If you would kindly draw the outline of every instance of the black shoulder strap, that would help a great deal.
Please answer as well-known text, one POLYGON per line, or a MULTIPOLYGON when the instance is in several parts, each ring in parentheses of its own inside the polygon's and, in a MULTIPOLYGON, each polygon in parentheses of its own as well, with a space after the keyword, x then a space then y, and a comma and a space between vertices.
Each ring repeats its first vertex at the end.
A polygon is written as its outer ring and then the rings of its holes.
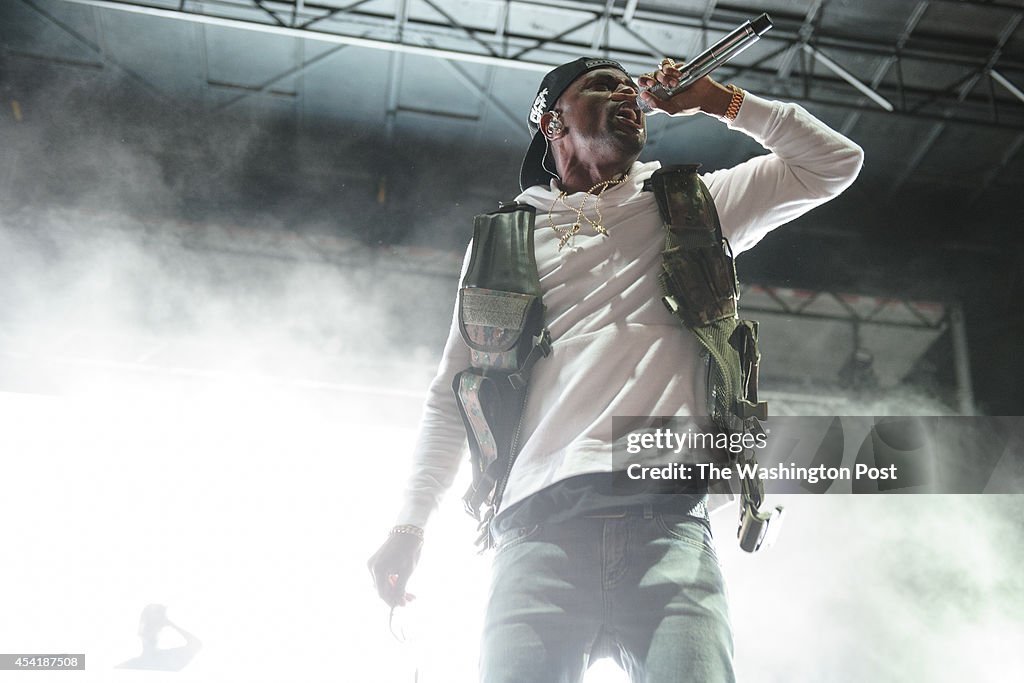
POLYGON ((699 164, 664 167, 655 172, 649 182, 659 208, 665 232, 661 281, 665 295, 664 300, 669 309, 687 327, 692 330, 720 321, 735 321, 737 317, 738 284, 731 252, 723 235, 719 218, 713 199, 697 172, 699 164))
POLYGON ((668 238, 673 241, 667 247, 680 246, 686 248, 716 246, 722 242, 723 234, 715 205, 710 193, 698 174, 700 164, 684 164, 664 167, 656 171, 644 184, 644 188, 654 192, 663 223, 668 229, 668 238))
MULTIPOLYGON (((697 173, 698 165, 668 166, 655 172, 644 187, 654 192, 665 230, 666 241, 660 278, 666 305, 676 318, 694 333, 708 355, 708 412, 715 424, 726 431, 759 433, 761 429, 759 421, 767 418, 767 405, 757 398, 757 379, 760 357, 757 347, 757 322, 739 320, 737 313, 738 288, 734 260, 722 232, 720 220, 712 197, 697 173)), ((739 535, 741 548, 749 552, 757 550, 768 536, 769 522, 777 532, 782 510, 761 512, 763 481, 744 477, 742 483, 739 535)), ((756 453, 751 449, 740 456, 740 462, 756 464, 756 453)))

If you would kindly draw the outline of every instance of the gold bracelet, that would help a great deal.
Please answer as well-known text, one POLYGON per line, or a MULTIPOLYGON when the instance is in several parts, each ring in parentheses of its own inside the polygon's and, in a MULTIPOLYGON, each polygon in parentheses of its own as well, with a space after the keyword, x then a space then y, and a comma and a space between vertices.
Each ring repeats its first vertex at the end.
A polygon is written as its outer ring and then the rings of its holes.
POLYGON ((422 542, 424 538, 424 531, 422 528, 412 525, 398 525, 389 530, 389 537, 398 534, 406 534, 415 536, 422 542))
POLYGON ((734 121, 744 100, 745 92, 733 84, 729 84, 726 86, 732 93, 732 97, 724 115, 722 119, 729 121, 734 121))

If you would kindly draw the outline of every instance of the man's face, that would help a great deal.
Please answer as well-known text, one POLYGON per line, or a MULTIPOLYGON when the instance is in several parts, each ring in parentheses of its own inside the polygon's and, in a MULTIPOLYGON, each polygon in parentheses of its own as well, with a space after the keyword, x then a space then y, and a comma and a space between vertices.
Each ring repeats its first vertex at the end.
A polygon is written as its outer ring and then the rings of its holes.
POLYGON ((638 87, 627 74, 615 68, 601 68, 582 74, 560 96, 555 108, 561 111, 567 134, 577 155, 585 157, 597 154, 603 158, 611 154, 629 158, 638 156, 646 141, 645 118, 636 103, 638 87))

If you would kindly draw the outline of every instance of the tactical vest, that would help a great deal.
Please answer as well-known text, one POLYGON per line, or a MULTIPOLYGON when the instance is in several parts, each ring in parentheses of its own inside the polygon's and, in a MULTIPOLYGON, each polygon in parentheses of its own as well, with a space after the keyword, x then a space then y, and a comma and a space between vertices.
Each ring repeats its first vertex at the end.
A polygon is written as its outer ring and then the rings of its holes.
POLYGON ((497 508, 518 448, 519 429, 527 394, 527 381, 534 362, 550 353, 550 336, 545 326, 541 287, 534 252, 535 208, 524 204, 513 204, 475 218, 471 258, 459 291, 458 316, 461 334, 470 351, 471 366, 454 377, 453 386, 460 412, 466 427, 474 479, 463 499, 467 511, 480 521, 484 533, 497 508))
MULTIPOLYGON (((519 448, 519 434, 530 372, 535 362, 550 353, 551 337, 545 326, 541 287, 534 252, 535 208, 515 203, 476 217, 469 267, 461 283, 458 306, 460 331, 471 352, 471 366, 454 377, 453 388, 467 431, 474 480, 463 498, 467 511, 480 521, 481 540, 487 540, 489 523, 499 507, 504 488, 519 448)), ((732 251, 724 238, 713 199, 697 173, 698 165, 664 167, 653 174, 643 188, 654 192, 666 235, 660 277, 664 303, 681 324, 695 334, 707 363, 707 412, 716 427, 728 433, 761 431, 759 421, 767 417, 766 403, 757 400, 757 379, 760 356, 757 347, 757 323, 737 318, 739 290, 732 251)), ((751 551, 762 543, 770 514, 758 512, 763 494, 762 481, 743 482, 740 531, 741 546, 751 551)), ((741 457, 748 463, 753 456, 750 452, 741 457)))

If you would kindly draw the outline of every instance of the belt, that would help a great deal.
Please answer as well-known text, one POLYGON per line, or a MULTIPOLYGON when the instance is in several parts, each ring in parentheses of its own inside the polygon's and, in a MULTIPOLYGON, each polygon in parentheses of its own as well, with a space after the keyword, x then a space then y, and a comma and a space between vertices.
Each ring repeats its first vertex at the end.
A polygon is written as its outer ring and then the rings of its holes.
POLYGON ((644 504, 611 508, 581 515, 580 518, 607 519, 614 519, 632 517, 652 518, 656 514, 670 514, 696 517, 700 519, 708 519, 708 514, 705 501, 701 500, 687 510, 683 510, 679 505, 664 505, 644 504))
MULTIPOLYGON (((641 504, 609 508, 579 515, 560 523, 570 523, 574 520, 587 519, 624 519, 632 517, 651 519, 657 514, 662 514, 693 517, 710 529, 710 522, 705 501, 701 500, 687 510, 678 505, 667 505, 641 504)), ((513 527, 498 533, 491 529, 493 545, 497 547, 524 535, 530 534, 537 529, 537 525, 530 527, 513 527)))

